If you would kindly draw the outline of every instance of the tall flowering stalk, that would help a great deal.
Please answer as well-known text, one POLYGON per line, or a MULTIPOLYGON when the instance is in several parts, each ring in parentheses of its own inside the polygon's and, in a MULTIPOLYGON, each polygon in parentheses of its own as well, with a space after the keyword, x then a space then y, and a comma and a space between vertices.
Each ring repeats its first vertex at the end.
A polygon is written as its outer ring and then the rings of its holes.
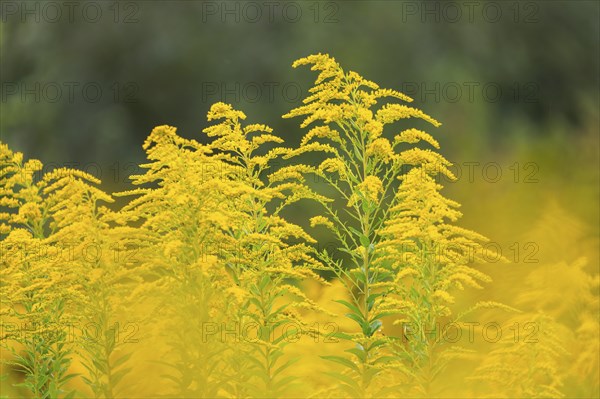
POLYGON ((312 308, 313 304, 294 283, 305 278, 319 278, 312 270, 316 264, 306 243, 312 240, 301 228, 286 221, 280 214, 281 210, 307 192, 302 185, 291 183, 268 183, 265 179, 269 163, 285 151, 279 148, 262 151, 265 146, 282 142, 267 126, 258 124, 240 125, 245 115, 222 102, 211 106, 208 119, 221 121, 203 130, 209 139, 208 145, 182 138, 169 126, 156 127, 144 145, 151 163, 144 165, 148 170, 144 175, 133 176, 134 185, 155 185, 139 188, 119 195, 139 195, 120 212, 126 223, 141 223, 141 231, 145 237, 139 253, 143 263, 140 269, 151 282, 139 290, 141 296, 167 298, 157 305, 168 321, 176 324, 161 326, 170 347, 163 362, 173 371, 167 375, 175 384, 173 395, 187 397, 211 397, 226 393, 236 396, 281 396, 291 381, 285 371, 293 363, 292 359, 283 359, 283 349, 289 342, 286 338, 295 333, 290 327, 303 325, 297 307, 312 308), (250 330, 254 337, 245 336, 250 330))
POLYGON ((473 262, 485 262, 482 243, 488 240, 480 234, 452 225, 462 215, 458 210, 459 204, 442 196, 439 191, 442 187, 435 181, 438 171, 433 164, 424 163, 399 177, 401 184, 395 195, 395 204, 390 209, 390 216, 378 233, 382 236, 381 249, 386 254, 376 261, 391 271, 393 276, 389 297, 403 303, 403 309, 393 323, 402 327, 402 337, 392 346, 394 355, 406 365, 410 377, 402 389, 410 395, 427 397, 438 394, 433 387, 436 380, 446 368, 450 361, 464 355, 468 350, 454 344, 456 340, 449 338, 448 325, 460 330, 466 326, 461 324, 467 315, 481 308, 496 308, 513 309, 494 302, 480 302, 458 314, 453 311, 455 292, 466 287, 481 288, 480 283, 492 281, 487 275, 469 266, 473 262))
POLYGON ((120 332, 129 322, 123 318, 131 304, 126 298, 133 285, 142 281, 136 276, 137 271, 129 253, 137 244, 135 230, 115 225, 116 215, 104 205, 113 202, 112 197, 81 179, 74 179, 72 172, 63 169, 53 172, 62 178, 55 186, 54 202, 64 204, 53 208, 56 221, 56 231, 48 240, 58 247, 67 245, 68 257, 66 265, 76 276, 71 284, 76 287, 79 294, 70 311, 75 324, 71 331, 76 339, 78 353, 86 373, 82 378, 96 398, 114 398, 123 387, 122 380, 131 371, 128 360, 132 355, 120 339, 120 332), (72 209, 77 209, 77 215, 72 214, 72 209))
POLYGON ((310 254, 312 249, 306 244, 315 241, 298 226, 286 221, 281 212, 285 207, 301 198, 307 191, 303 185, 281 181, 276 171, 267 182, 266 175, 272 164, 285 150, 274 145, 282 143, 282 139, 275 135, 270 127, 259 124, 241 125, 246 115, 223 103, 215 103, 208 113, 208 120, 221 120, 216 124, 203 130, 207 135, 214 138, 210 145, 215 152, 214 158, 222 162, 221 181, 226 206, 235 220, 224 229, 226 239, 218 245, 221 260, 233 279, 232 291, 235 295, 237 308, 230 320, 239 330, 239 336, 234 344, 231 358, 232 384, 225 385, 229 392, 237 396, 266 397, 280 397, 286 393, 294 379, 287 370, 297 359, 287 358, 283 349, 290 343, 290 339, 308 330, 298 309, 316 307, 295 284, 306 278, 321 280, 313 271, 317 264, 310 254))
POLYGON ((76 315, 72 311, 81 294, 76 281, 77 271, 69 266, 69 259, 63 256, 64 247, 54 240, 60 235, 62 218, 77 216, 76 202, 70 195, 76 184, 99 183, 95 178, 78 170, 60 169, 39 176, 43 166, 37 159, 23 163, 23 154, 13 152, 0 142, 0 191, 2 195, 0 205, 9 211, 0 215, 2 242, 0 276, 1 308, 0 315, 3 327, 8 325, 7 336, 1 337, 3 345, 14 355, 7 363, 16 367, 24 376, 24 380, 20 385, 36 398, 46 398, 63 396, 69 393, 66 388, 68 381, 76 375, 69 372, 74 352, 69 328, 76 320, 76 315))
POLYGON ((212 150, 199 142, 180 137, 173 126, 160 126, 155 128, 144 143, 149 162, 143 165, 145 173, 130 177, 138 188, 117 195, 122 196, 135 196, 119 213, 119 221, 126 226, 137 226, 139 240, 136 257, 139 261, 138 276, 144 280, 130 295, 141 298, 149 310, 149 317, 143 322, 142 327, 155 342, 166 343, 155 348, 160 358, 154 359, 164 366, 162 394, 172 397, 215 397, 226 380, 223 373, 224 363, 221 355, 226 348, 218 335, 205 334, 211 326, 225 320, 232 297, 227 270, 218 262, 217 254, 206 251, 211 242, 225 239, 222 229, 235 221, 223 205, 225 197, 219 188, 222 184, 209 171, 221 169, 221 162, 210 157, 212 150))
POLYGON ((327 55, 317 54, 296 61, 293 67, 309 64, 319 72, 310 96, 304 100, 304 104, 283 117, 306 116, 300 127, 316 124, 303 138, 299 148, 290 152, 289 158, 308 152, 319 152, 327 156, 318 166, 303 166, 303 172, 315 174, 339 195, 346 205, 340 213, 334 201, 318 198, 326 213, 311 219, 311 225, 325 225, 337 239, 346 258, 322 251, 320 257, 346 285, 352 301, 338 300, 350 312, 346 315, 357 324, 358 332, 340 335, 355 345, 348 351, 352 357, 330 356, 326 358, 344 366, 346 372, 334 374, 344 389, 354 397, 381 396, 400 390, 406 383, 395 384, 383 379, 384 371, 396 370, 413 378, 424 362, 422 352, 432 349, 430 345, 413 345, 407 352, 398 351, 398 339, 382 333, 384 318, 393 317, 397 322, 408 321, 416 323, 416 329, 428 328, 447 312, 446 303, 452 299, 447 291, 453 283, 476 285, 475 280, 488 280, 486 276, 466 266, 465 254, 473 252, 483 237, 465 230, 440 224, 444 218, 456 219, 458 213, 451 209, 459 205, 440 196, 432 176, 442 174, 453 180, 447 160, 433 150, 415 147, 420 141, 438 149, 438 142, 426 132, 413 128, 403 130, 390 140, 383 135, 385 126, 409 118, 421 119, 437 127, 441 124, 421 111, 402 104, 413 100, 394 90, 385 89, 353 72, 345 72, 335 60, 327 55), (405 255, 429 253, 433 246, 444 246, 449 243, 456 244, 447 257, 440 261, 422 257, 407 259, 405 255), (424 277, 414 281, 412 287, 405 288, 403 279, 414 272, 424 277), (433 240, 420 240, 431 233, 433 240), (381 100, 383 105, 376 107, 381 100))

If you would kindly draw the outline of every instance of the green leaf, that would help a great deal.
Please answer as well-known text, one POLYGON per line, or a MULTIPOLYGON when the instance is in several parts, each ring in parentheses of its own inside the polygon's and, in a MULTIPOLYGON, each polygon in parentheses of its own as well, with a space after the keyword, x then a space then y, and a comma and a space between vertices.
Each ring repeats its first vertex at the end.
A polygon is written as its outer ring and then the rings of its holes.
POLYGON ((71 399, 75 397, 76 393, 76 391, 74 390, 72 391, 70 391, 65 397, 65 399, 71 399))
POLYGON ((356 279, 363 283, 366 283, 366 278, 363 272, 359 270, 353 270, 352 273, 353 276, 357 278, 356 279))
POLYGON ((349 229, 354 235, 359 236, 362 234, 360 231, 355 228, 351 226, 346 226, 348 227, 348 231, 349 229))
POLYGON ((258 331, 260 335, 259 336, 262 341, 269 341, 271 336, 272 328, 272 326, 266 325, 268 326, 260 325, 258 331))
POLYGON ((345 306, 355 314, 357 315, 361 315, 362 317, 362 313, 360 309, 355 305, 348 302, 344 300, 335 300, 333 301, 341 304, 345 306))
POLYGON ((268 274, 264 274, 262 278, 259 285, 260 290, 263 291, 266 287, 271 281, 270 277, 268 274))
POLYGON ((399 314, 397 313, 399 312, 391 311, 387 311, 383 312, 380 312, 376 314, 372 317, 372 320, 379 319, 383 317, 391 316, 399 314))
POLYGON ((345 351, 353 354, 363 363, 365 363, 367 359, 367 353, 362 349, 358 347, 359 343, 358 345, 357 343, 357 347, 345 350, 345 351))
POLYGON ((353 397, 361 397, 361 391, 360 387, 357 382, 350 377, 336 372, 325 372, 325 374, 329 375, 335 379, 342 382, 338 385, 343 388, 353 397))
POLYGON ((373 307, 375 302, 375 299, 383 295, 382 293, 373 293, 375 294, 370 294, 367 298, 367 302, 369 312, 373 307))
POLYGON ((372 210, 372 207, 370 203, 372 201, 366 199, 362 201, 361 208, 364 213, 367 214, 372 210))
POLYGON ((368 249, 370 245, 371 244, 369 239, 364 234, 360 234, 359 237, 360 242, 362 246, 368 249))
POLYGON ((351 257, 355 258, 359 258, 359 254, 358 256, 356 253, 346 249, 347 248, 339 248, 338 250, 345 253, 350 255, 351 257))
POLYGON ((361 398, 364 396, 359 392, 361 391, 357 390, 346 384, 343 383, 339 385, 341 386, 340 387, 352 396, 349 397, 356 398, 361 398))
POLYGON ((350 313, 345 315, 346 316, 356 322, 361 328, 365 334, 366 336, 367 334, 369 325, 368 324, 361 315, 357 315, 350 313))
POLYGON ((283 356, 283 351, 278 350, 274 350, 276 351, 271 352, 268 357, 269 361, 269 365, 272 366, 276 363, 277 359, 283 356))
POLYGON ((270 313, 272 314, 268 317, 270 318, 275 317, 279 314, 286 308, 290 305, 290 303, 286 303, 275 310, 270 313))
POLYGON ((117 368, 121 365, 125 363, 126 361, 130 359, 133 353, 128 353, 120 357, 112 364, 112 368, 117 368))
POLYGON ((295 376, 286 376, 281 379, 273 384, 273 388, 277 390, 279 390, 281 389, 292 382, 298 378, 295 376))
POLYGON ((273 376, 277 376, 279 374, 287 368, 295 363, 301 359, 299 358, 294 358, 287 361, 287 362, 280 366, 275 370, 274 370, 272 374, 273 376))
MULTIPOLYGON (((258 309, 262 309, 262 305, 256 298, 252 297, 248 299, 248 302, 254 304, 258 309)), ((254 294, 258 296, 259 296, 258 292, 254 294)))
POLYGON ((299 330, 294 328, 294 329, 285 330, 285 334, 283 334, 279 337, 274 340, 273 340, 272 344, 275 345, 279 344, 281 341, 287 338, 295 336, 299 331, 299 330))
POLYGON ((66 375, 61 378, 60 377, 60 382, 61 386, 67 382, 71 379, 80 375, 79 373, 74 373, 66 375))
POLYGON ((261 374, 266 374, 266 369, 262 362, 259 359, 252 356, 247 356, 246 359, 253 363, 255 366, 255 367, 259 369, 261 374))
POLYGON ((164 374, 160 377, 173 381, 178 386, 183 384, 182 380, 179 378, 168 374, 164 374))
POLYGON ((378 391, 376 392, 375 396, 382 397, 387 397, 396 395, 398 391, 406 387, 402 384, 398 384, 396 385, 390 386, 386 386, 382 388, 378 391))
POLYGON ((383 339, 378 339, 371 343, 368 348, 368 351, 370 351, 376 348, 384 345, 387 344, 387 340, 383 339))
POLYGON ((362 162, 363 157, 358 147, 354 146, 353 147, 354 153, 358 161, 362 162))
POLYGON ((92 359, 91 359, 93 364, 96 369, 105 374, 108 372, 107 369, 107 367, 105 363, 94 358, 92 359))
POLYGON ((338 338, 343 340, 352 341, 353 341, 353 337, 351 335, 341 332, 333 332, 335 333, 328 334, 327 337, 330 338, 338 338))
POLYGON ((383 369, 375 368, 367 368, 363 374, 363 378, 366 384, 369 385, 375 376, 383 371, 383 369))
POLYGON ((393 356, 382 356, 374 361, 373 363, 374 365, 381 364, 386 364, 394 361, 398 361, 398 358, 393 356))
POLYGON ((382 326, 382 321, 380 320, 373 320, 375 321, 371 322, 370 327, 369 334, 366 335, 371 336, 382 326))
POLYGON ((124 376, 132 370, 132 368, 125 368, 115 373, 111 376, 111 380, 113 384, 113 385, 117 385, 121 380, 124 376))
POLYGON ((338 363, 347 367, 359 373, 360 373, 360 371, 356 364, 350 360, 346 358, 339 356, 319 356, 323 359, 338 363))

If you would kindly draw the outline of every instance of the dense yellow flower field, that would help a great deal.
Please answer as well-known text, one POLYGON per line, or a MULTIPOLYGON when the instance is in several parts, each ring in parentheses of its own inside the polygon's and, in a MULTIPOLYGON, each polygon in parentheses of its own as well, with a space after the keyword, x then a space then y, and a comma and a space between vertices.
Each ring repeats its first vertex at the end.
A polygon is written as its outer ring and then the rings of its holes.
MULTIPOLYGON (((435 129, 440 123, 417 108, 406 105, 413 100, 399 91, 382 88, 352 71, 345 71, 331 56, 319 54, 297 60, 294 66, 308 65, 319 74, 304 104, 283 117, 303 117, 300 127, 307 130, 297 148, 289 148, 268 125, 246 122, 246 114, 225 103, 215 103, 207 114, 209 125, 198 140, 186 139, 173 126, 156 126, 143 145, 148 159, 143 174, 130 176, 133 190, 109 194, 95 177, 75 169, 58 169, 42 174, 43 165, 0 143, 1 333, 3 392, 6 397, 195 398, 353 397, 357 398, 412 397, 554 397, 598 395, 598 276, 586 271, 597 242, 570 263, 558 257, 525 271, 493 270, 514 262, 505 250, 502 254, 482 234, 460 227, 459 203, 442 195, 442 181, 456 180, 451 164, 439 151, 441 146, 431 133, 407 125, 418 119, 435 129), (290 222, 288 212, 299 202, 312 202, 319 213, 307 216, 307 227, 290 222), (313 237, 324 230, 336 243, 325 247, 313 237), (319 164, 302 163, 307 155, 320 156, 319 164), (114 207, 115 197, 125 205, 114 207)), ((550 242, 547 224, 539 222, 540 241, 550 242)), ((565 230, 562 240, 578 241, 565 230)), ((565 213, 563 227, 574 218, 565 213)))

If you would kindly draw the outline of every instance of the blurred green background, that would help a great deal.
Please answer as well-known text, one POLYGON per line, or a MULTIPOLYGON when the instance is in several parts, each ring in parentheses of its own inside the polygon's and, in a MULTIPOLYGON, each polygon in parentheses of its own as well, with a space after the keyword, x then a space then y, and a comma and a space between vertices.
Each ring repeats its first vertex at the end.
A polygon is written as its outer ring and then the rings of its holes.
MULTIPOLYGON (((205 126, 205 115, 211 103, 224 99, 245 111, 254 120, 270 124, 293 145, 300 134, 296 121, 282 120, 279 116, 299 103, 315 77, 306 71, 294 71, 290 66, 294 59, 316 52, 329 53, 348 69, 353 69, 385 87, 402 89, 413 96, 416 104, 445 124, 438 134, 449 157, 503 151, 529 140, 526 145, 547 141, 558 131, 572 138, 597 127, 599 78, 599 5, 597 1, 448 2, 382 1, 306 1, 295 2, 193 1, 54 2, 4 1, 2 7, 0 75, 2 82, 0 133, 9 146, 50 163, 98 163, 105 168, 117 163, 142 160, 141 143, 154 125, 173 124, 185 135, 193 136, 205 126)), ((114 180, 109 171, 103 170, 104 180, 114 180)))
MULTIPOLYGON (((135 173, 145 156, 141 144, 154 126, 168 124, 178 127, 181 135, 202 140, 201 130, 207 126, 206 113, 212 103, 223 100, 246 112, 249 121, 269 124, 291 147, 298 144, 303 133, 297 119, 281 119, 281 115, 300 104, 316 76, 306 69, 294 70, 290 65, 295 59, 317 52, 329 53, 343 65, 386 87, 402 90, 416 99, 413 104, 444 124, 432 134, 441 142, 443 154, 457 165, 458 182, 446 184, 448 195, 465 205, 465 224, 493 237, 510 239, 531 229, 549 202, 565 208, 588 225, 590 237, 598 236, 598 144, 600 73, 599 1, 474 1, 470 2, 406 1, 308 1, 97 1, 74 2, 5 1, 1 3, 0 75, 1 79, 0 140, 29 157, 41 159, 48 169, 60 165, 81 168, 103 179, 107 191, 127 188, 129 174, 135 173)), ((419 127, 419 120, 406 125, 419 127)))
POLYGON ((527 228, 549 199, 576 205, 570 210, 591 224, 594 233, 598 233, 598 144, 600 69, 599 1, 475 1, 471 2, 363 1, 100 1, 70 2, 5 1, 1 3, 0 75, 1 82, 0 139, 28 157, 39 158, 49 168, 60 165, 79 167, 101 178, 109 190, 126 188, 129 176, 145 158, 141 145, 154 126, 164 124, 177 126, 181 135, 203 139, 198 133, 207 125, 205 115, 212 102, 225 101, 246 112, 250 121, 270 124, 292 147, 300 141, 299 120, 283 120, 280 116, 301 103, 314 79, 314 73, 290 68, 295 59, 317 52, 329 53, 343 65, 384 86, 401 90, 415 98, 414 105, 444 123, 434 134, 441 142, 444 155, 460 167, 459 181, 449 185, 450 193, 469 209, 483 198, 505 201, 505 213, 477 205, 489 222, 498 214, 497 228, 510 219, 503 231, 508 235, 527 228))

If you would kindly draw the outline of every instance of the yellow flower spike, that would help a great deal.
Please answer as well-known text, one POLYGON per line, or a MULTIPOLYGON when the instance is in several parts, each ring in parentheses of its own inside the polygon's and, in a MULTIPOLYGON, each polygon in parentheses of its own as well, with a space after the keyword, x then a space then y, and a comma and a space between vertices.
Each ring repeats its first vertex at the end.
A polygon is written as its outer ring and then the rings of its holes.
POLYGON ((20 207, 19 211, 19 215, 22 219, 23 220, 35 220, 41 218, 41 212, 38 205, 34 203, 27 203, 20 207))
POLYGON ((438 128, 442 124, 420 110, 403 105, 397 104, 387 104, 377 111, 376 119, 385 124, 389 124, 399 120, 413 117, 423 119, 438 128))
POLYGON ((362 183, 356 186, 364 196, 374 202, 378 201, 383 191, 383 185, 380 179, 376 176, 367 176, 362 183))
MULTIPOLYGON (((360 368, 354 368, 347 362, 351 360, 365 369, 374 366, 367 360, 394 357, 407 376, 418 376, 409 392, 419 392, 428 397, 427 385, 420 383, 434 378, 426 368, 428 354, 437 350, 436 341, 414 341, 407 352, 386 341, 375 351, 361 350, 364 344, 382 326, 383 309, 387 309, 398 318, 416 323, 422 329, 429 329, 436 320, 452 316, 448 303, 452 302, 451 288, 478 287, 478 281, 488 282, 487 276, 464 265, 483 257, 470 255, 482 246, 483 237, 449 224, 461 216, 456 202, 446 199, 439 194, 441 186, 434 181, 440 173, 454 180, 450 162, 436 152, 411 146, 423 141, 439 150, 439 143, 429 134, 413 128, 405 129, 391 140, 386 136, 386 125, 412 118, 421 119, 437 127, 442 124, 419 109, 401 104, 414 101, 408 96, 395 90, 381 88, 353 71, 345 72, 333 58, 323 54, 316 54, 296 61, 293 66, 312 65, 311 69, 320 72, 303 105, 288 112, 284 117, 303 116, 300 127, 315 124, 302 140, 299 148, 285 155, 290 158, 309 152, 320 154, 323 158, 316 169, 306 171, 327 184, 350 207, 339 214, 334 202, 318 199, 326 213, 311 219, 311 225, 325 224, 333 233, 347 257, 335 256, 325 249, 319 255, 328 267, 346 284, 351 300, 342 302, 361 332, 351 338, 356 347, 351 358, 336 357, 333 361, 347 365, 351 369, 345 382, 345 392, 360 397, 382 393, 375 386, 385 387, 384 378, 361 387, 366 378, 360 368), (401 303, 411 304, 404 309, 393 306, 401 303), (411 145, 407 148, 397 148, 401 145, 411 145), (381 99, 388 100, 378 107, 381 99)), ((395 369, 391 365, 377 367, 381 376, 395 369)), ((305 176, 290 176, 303 185, 306 180, 305 176)))
POLYGON ((368 145, 367 150, 367 155, 372 156, 386 163, 389 162, 393 158, 394 154, 391 144, 388 139, 384 138, 377 138, 368 145))
POLYGON ((35 159, 29 159, 24 165, 24 169, 29 171, 36 172, 42 170, 43 166, 42 164, 39 160, 35 159))
POLYGON ((432 136, 425 132, 417 129, 411 128, 413 129, 408 129, 402 132, 394 138, 394 144, 404 143, 408 143, 412 144, 417 143, 420 141, 424 141, 428 143, 438 150, 440 148, 439 143, 432 136))
POLYGON ((319 138, 326 138, 335 141, 339 139, 339 133, 335 130, 332 129, 328 126, 318 126, 311 129, 302 139, 300 145, 301 147, 307 145, 312 139, 319 138))
POLYGON ((336 173, 344 180, 347 176, 347 170, 346 166, 342 160, 338 158, 330 158, 325 160, 319 165, 318 170, 323 172, 336 173))
POLYGON ((332 222, 328 219, 322 216, 315 216, 310 219, 310 226, 313 227, 318 226, 316 225, 321 225, 331 229, 335 227, 334 226, 332 222))
POLYGON ((235 110, 233 108, 230 104, 226 104, 221 102, 219 102, 212 105, 207 115, 207 119, 210 121, 217 119, 225 119, 237 122, 238 119, 245 120, 246 116, 243 112, 235 110))

